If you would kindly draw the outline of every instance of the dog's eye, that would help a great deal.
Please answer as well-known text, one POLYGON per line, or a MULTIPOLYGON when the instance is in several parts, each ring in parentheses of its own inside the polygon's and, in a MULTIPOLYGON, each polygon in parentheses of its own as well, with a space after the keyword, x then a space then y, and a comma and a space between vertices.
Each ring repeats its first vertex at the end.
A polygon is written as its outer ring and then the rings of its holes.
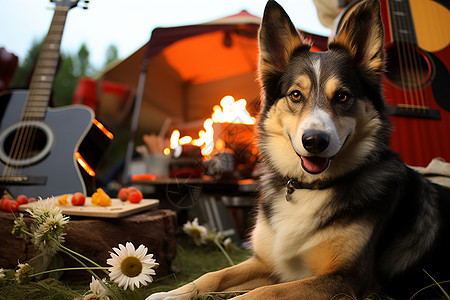
POLYGON ((297 90, 292 91, 289 95, 289 98, 294 102, 300 102, 302 100, 303 96, 301 92, 297 90))
POLYGON ((348 93, 344 92, 340 92, 336 94, 336 99, 340 102, 346 102, 350 99, 350 95, 348 93))

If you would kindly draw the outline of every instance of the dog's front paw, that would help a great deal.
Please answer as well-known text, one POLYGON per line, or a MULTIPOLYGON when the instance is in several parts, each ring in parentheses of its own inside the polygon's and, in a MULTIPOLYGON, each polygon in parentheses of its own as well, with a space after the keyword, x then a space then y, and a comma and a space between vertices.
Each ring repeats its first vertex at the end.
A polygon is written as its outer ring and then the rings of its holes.
POLYGON ((153 294, 146 298, 146 300, 189 300, 193 299, 197 292, 194 283, 190 283, 171 291, 167 292, 161 292, 153 294))
MULTIPOLYGON (((183 296, 177 295, 172 295, 168 293, 170 292, 161 292, 153 294, 146 298, 146 300, 179 300, 183 299, 184 300, 183 296)), ((186 300, 189 299, 191 298, 186 298, 186 300)))

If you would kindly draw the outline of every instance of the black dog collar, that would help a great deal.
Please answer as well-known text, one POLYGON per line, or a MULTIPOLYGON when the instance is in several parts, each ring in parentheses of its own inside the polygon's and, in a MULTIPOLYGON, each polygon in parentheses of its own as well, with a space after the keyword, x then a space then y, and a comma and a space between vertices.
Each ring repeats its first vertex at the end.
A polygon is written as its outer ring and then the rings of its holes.
POLYGON ((325 189, 333 185, 339 181, 340 181, 340 178, 335 180, 323 181, 317 181, 310 183, 299 182, 298 180, 289 178, 287 181, 286 186, 286 199, 289 203, 292 199, 292 194, 294 193, 295 189, 305 189, 320 190, 325 189))

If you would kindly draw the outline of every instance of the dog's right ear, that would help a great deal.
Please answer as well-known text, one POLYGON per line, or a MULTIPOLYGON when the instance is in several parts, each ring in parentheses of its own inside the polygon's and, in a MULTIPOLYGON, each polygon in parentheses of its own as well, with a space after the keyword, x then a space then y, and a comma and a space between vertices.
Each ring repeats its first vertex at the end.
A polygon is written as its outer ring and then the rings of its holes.
POLYGON ((378 0, 366 0, 355 2, 347 11, 347 13, 342 16, 340 21, 337 26, 335 36, 331 40, 329 44, 329 49, 340 48, 344 48, 353 58, 356 63, 368 70, 376 74, 381 74, 384 69, 384 54, 383 49, 384 35, 382 21, 380 11, 380 4, 378 0))
POLYGON ((289 17, 282 7, 275 1, 269 0, 266 5, 259 33, 260 64, 259 69, 261 78, 264 83, 264 77, 283 72, 293 52, 298 48, 304 45, 309 45, 303 41, 289 17))

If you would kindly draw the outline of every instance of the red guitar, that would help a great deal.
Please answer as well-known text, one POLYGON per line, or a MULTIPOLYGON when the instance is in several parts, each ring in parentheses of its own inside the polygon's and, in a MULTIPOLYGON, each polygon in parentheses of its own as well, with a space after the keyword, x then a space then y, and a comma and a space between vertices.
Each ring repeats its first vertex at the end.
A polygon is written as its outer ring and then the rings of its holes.
POLYGON ((385 77, 383 81, 384 94, 387 102, 390 106, 393 125, 393 133, 391 141, 391 148, 400 154, 402 159, 408 164, 418 166, 426 166, 434 157, 441 157, 450 163, 450 77, 449 73, 450 59, 450 14, 449 7, 444 6, 441 1, 423 0, 380 0, 382 17, 385 29, 385 49, 387 56, 387 61, 385 77))

